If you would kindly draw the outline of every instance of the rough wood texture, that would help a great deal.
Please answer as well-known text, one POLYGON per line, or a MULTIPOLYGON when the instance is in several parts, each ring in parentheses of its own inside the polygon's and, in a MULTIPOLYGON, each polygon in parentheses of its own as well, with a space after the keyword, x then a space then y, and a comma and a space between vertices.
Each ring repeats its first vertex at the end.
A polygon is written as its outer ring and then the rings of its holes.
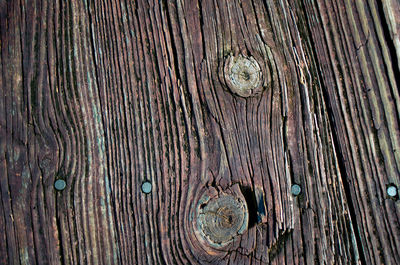
POLYGON ((399 201, 386 195, 386 188, 390 183, 400 187, 400 105, 399 88, 400 80, 399 5, 397 1, 351 0, 300 1, 288 0, 201 0, 138 0, 0 1, 0 264, 400 264, 399 201), (56 179, 65 179, 67 188, 59 192, 53 187, 56 179), (140 191, 143 181, 150 181, 153 187, 150 195, 140 191), (293 183, 301 185, 302 193, 296 197, 290 193, 293 183))
POLYGON ((321 76, 325 87, 336 135, 336 141, 341 153, 343 167, 348 189, 348 200, 352 201, 356 224, 355 230, 359 239, 359 247, 363 246, 362 258, 366 264, 398 264, 400 260, 400 235, 399 216, 400 204, 387 196, 386 189, 389 184, 400 185, 400 134, 399 125, 400 106, 399 87, 400 83, 398 35, 396 29, 399 25, 399 4, 389 0, 384 4, 369 0, 370 1, 322 1, 305 3, 305 11, 318 15, 308 21, 320 67, 321 76), (387 9, 391 4, 393 9, 387 9))

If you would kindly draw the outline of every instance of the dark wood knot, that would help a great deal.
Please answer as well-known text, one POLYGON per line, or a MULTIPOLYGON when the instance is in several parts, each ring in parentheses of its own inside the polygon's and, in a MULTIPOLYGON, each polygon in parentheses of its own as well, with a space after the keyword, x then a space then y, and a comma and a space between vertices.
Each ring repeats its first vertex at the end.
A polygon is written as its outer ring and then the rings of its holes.
POLYGON ((227 57, 224 64, 224 79, 227 86, 231 92, 239 96, 243 97, 247 97, 254 96, 262 92, 263 88, 263 75, 260 66, 256 60, 252 57, 243 56, 243 55, 234 56, 230 55, 232 56, 227 57))
POLYGON ((244 200, 236 196, 228 194, 221 194, 216 197, 209 200, 200 205, 198 210, 197 223, 201 236, 207 240, 212 246, 221 247, 226 245, 232 241, 234 237, 242 233, 247 229, 248 221, 248 211, 246 203, 244 200))

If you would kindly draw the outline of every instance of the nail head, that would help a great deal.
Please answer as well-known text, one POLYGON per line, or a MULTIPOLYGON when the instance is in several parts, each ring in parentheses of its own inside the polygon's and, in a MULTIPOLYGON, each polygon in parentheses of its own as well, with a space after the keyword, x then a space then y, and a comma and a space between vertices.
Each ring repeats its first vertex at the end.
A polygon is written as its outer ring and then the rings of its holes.
POLYGON ((397 196, 397 190, 396 186, 392 185, 391 185, 387 187, 387 194, 388 196, 393 197, 397 196))
POLYGON ((147 181, 143 183, 141 189, 142 187, 142 191, 146 194, 150 193, 152 189, 152 184, 148 181, 147 181))
POLYGON ((66 184, 65 180, 61 179, 59 179, 55 181, 54 186, 56 190, 61 191, 65 189, 66 185, 66 184))
POLYGON ((292 195, 297 196, 301 193, 301 189, 300 185, 296 184, 293 184, 291 188, 291 191, 292 195))

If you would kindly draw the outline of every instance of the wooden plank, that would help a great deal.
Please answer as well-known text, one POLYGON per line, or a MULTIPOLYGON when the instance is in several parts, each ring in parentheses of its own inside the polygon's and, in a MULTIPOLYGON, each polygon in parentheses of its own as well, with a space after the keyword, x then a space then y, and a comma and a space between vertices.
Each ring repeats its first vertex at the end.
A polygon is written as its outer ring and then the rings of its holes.
POLYGON ((398 264, 398 202, 386 196, 386 183, 398 184, 398 70, 395 63, 397 31, 393 16, 397 11, 371 1, 231 1, 227 0, 185 1, 118 0, 64 1, 0 1, 0 194, 0 264, 322 264, 398 264), (66 188, 60 192, 54 188, 55 180, 66 180, 66 188), (298 197, 291 194, 292 184, 299 184, 303 191, 298 197), (151 182, 151 191, 148 195, 140 189, 145 181, 151 182), (393 25, 387 33, 385 23, 393 25))
POLYGON ((309 15, 307 21, 312 37, 322 77, 322 81, 331 112, 334 126, 335 141, 340 151, 339 159, 343 166, 343 174, 346 178, 347 195, 352 201, 354 216, 359 247, 363 249, 365 264, 399 264, 400 254, 398 250, 400 246, 399 209, 398 196, 394 198, 387 195, 387 189, 391 184, 398 188, 400 184, 399 174, 400 158, 399 154, 400 134, 399 126, 400 100, 399 94, 400 76, 398 56, 400 50, 398 45, 399 39, 397 32, 400 8, 398 2, 390 1, 305 1, 305 10, 309 15))

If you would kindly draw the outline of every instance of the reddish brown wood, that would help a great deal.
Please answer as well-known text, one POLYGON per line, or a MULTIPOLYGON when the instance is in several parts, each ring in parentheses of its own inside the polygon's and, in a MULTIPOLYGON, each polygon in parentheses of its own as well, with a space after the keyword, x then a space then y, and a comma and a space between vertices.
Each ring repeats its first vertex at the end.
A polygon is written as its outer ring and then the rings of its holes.
POLYGON ((395 0, 382 2, 373 0, 274 1, 270 0, 193 0, 153 1, 149 0, 23 1, 0 1, 0 264, 400 264, 399 201, 385 194, 389 184, 399 187, 400 146, 399 47, 398 23, 399 5, 395 0), (54 182, 59 179, 66 180, 66 188, 61 191, 54 189, 54 182), (291 194, 292 184, 299 184, 303 191, 298 197, 291 194), (152 191, 146 195, 141 189, 146 180, 152 184, 152 191))

